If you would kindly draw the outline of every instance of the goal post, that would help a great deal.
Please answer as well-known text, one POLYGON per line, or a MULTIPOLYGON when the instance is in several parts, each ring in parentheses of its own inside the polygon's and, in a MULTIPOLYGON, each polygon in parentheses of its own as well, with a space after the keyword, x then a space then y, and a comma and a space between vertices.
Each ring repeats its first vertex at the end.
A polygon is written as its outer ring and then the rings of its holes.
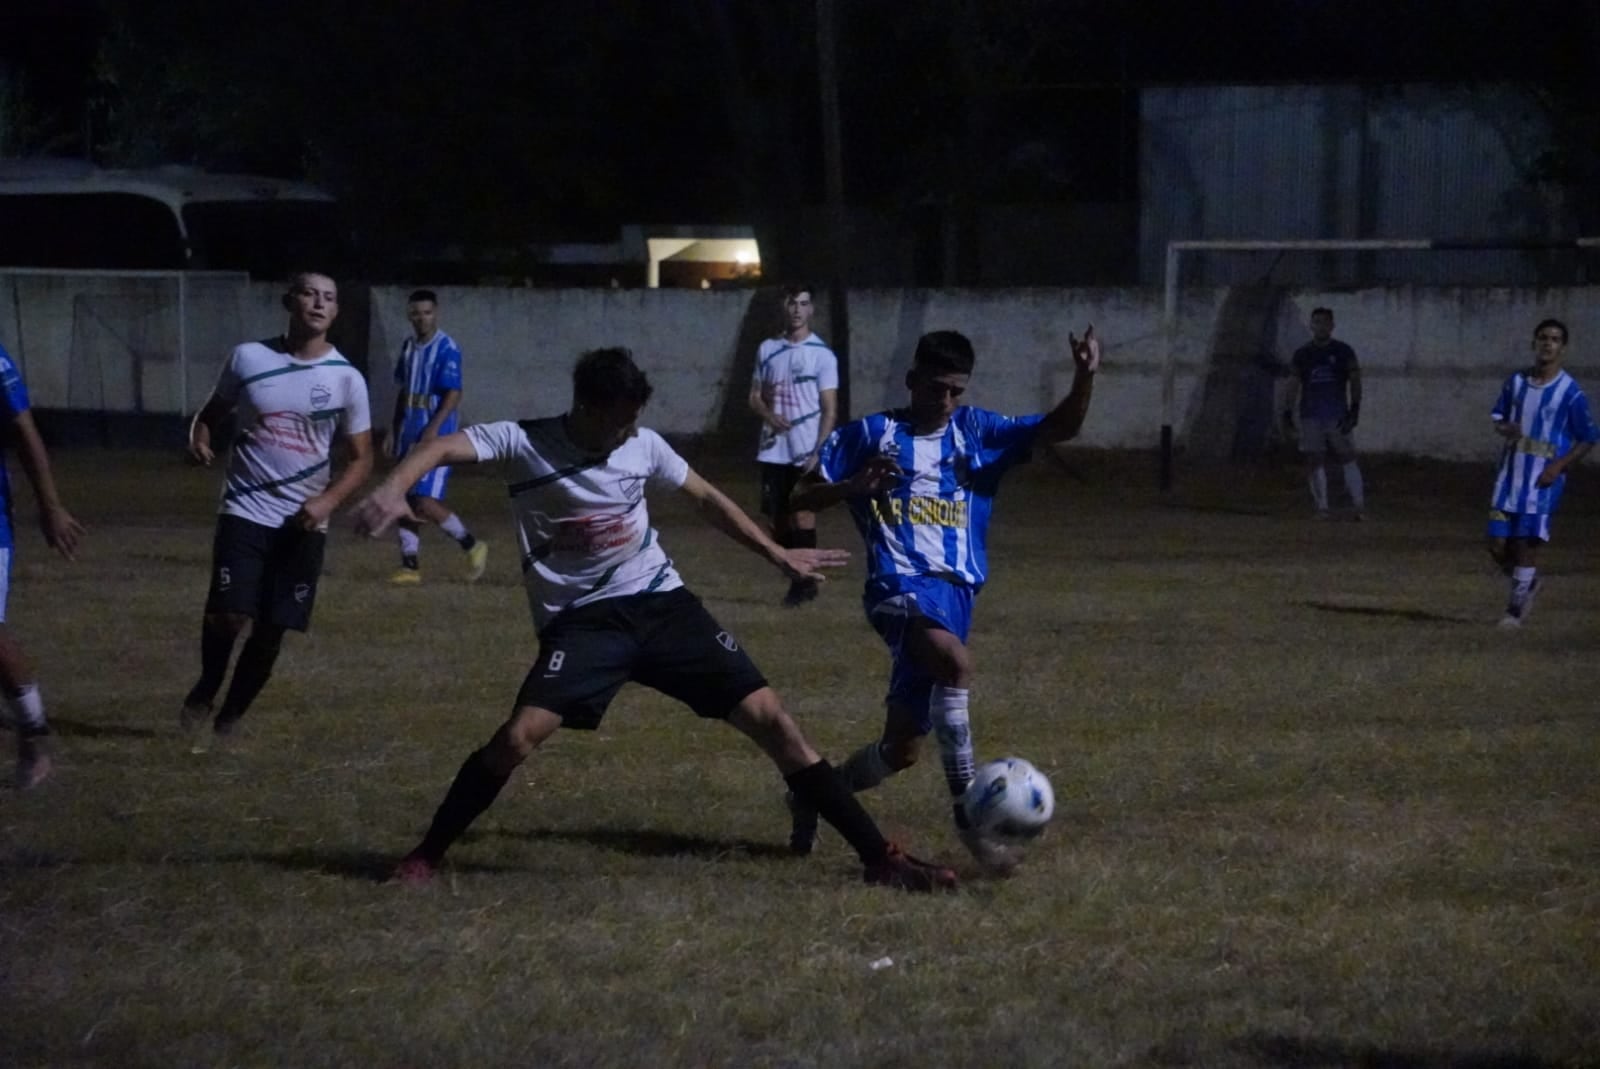
POLYGON ((1176 240, 1167 242, 1165 255, 1162 336, 1164 348, 1160 384, 1161 411, 1159 480, 1162 493, 1171 490, 1174 477, 1174 430, 1177 384, 1177 352, 1182 256, 1188 252, 1357 252, 1402 251, 1548 251, 1600 248, 1600 237, 1583 237, 1557 241, 1508 239, 1314 239, 1295 240, 1211 239, 1176 240))

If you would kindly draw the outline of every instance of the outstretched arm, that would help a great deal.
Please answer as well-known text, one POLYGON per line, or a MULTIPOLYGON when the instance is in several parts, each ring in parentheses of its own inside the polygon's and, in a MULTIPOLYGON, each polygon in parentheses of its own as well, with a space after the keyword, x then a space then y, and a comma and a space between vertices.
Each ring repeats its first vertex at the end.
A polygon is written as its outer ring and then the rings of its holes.
POLYGON ((47 452, 29 411, 25 410, 13 416, 12 427, 17 444, 19 459, 33 487, 38 505, 40 526, 48 545, 69 560, 75 559, 75 552, 85 528, 69 513, 59 499, 47 452))
POLYGON ((820 569, 841 566, 849 561, 849 551, 834 549, 788 549, 780 546, 732 500, 691 469, 681 489, 695 501, 701 512, 712 525, 752 551, 762 556, 792 579, 826 580, 820 569))
POLYGON ((849 479, 834 483, 827 482, 814 468, 801 477, 791 494, 788 507, 794 511, 820 511, 853 497, 869 496, 890 489, 904 474, 897 462, 888 456, 879 455, 869 458, 849 479))
POLYGON ((1039 425, 1038 432, 1039 440, 1048 443, 1063 442, 1076 436, 1086 416, 1092 394, 1094 377, 1100 364, 1100 346, 1091 324, 1081 341, 1073 334, 1069 332, 1069 343, 1075 367, 1074 381, 1068 394, 1050 411, 1039 425))
POLYGON ((406 504, 405 493, 426 473, 443 464, 456 465, 478 463, 477 450, 464 432, 459 431, 446 436, 434 438, 413 448, 373 491, 356 506, 356 531, 376 537, 381 535, 397 521, 403 519, 416 519, 406 504))

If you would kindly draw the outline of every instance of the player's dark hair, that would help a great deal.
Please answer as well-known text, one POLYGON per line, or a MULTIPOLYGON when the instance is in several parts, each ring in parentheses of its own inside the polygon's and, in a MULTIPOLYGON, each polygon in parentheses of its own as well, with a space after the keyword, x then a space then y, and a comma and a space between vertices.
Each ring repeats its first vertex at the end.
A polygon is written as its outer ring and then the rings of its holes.
POLYGON ((942 330, 926 333, 919 338, 913 360, 914 368, 918 371, 934 375, 954 373, 970 375, 975 364, 975 354, 970 340, 958 331, 942 330))
POLYGON ((1312 310, 1311 315, 1313 318, 1324 315, 1332 318, 1334 314, 1330 308, 1326 307, 1317 307, 1312 310))
POLYGON ((803 281, 791 281, 782 285, 780 289, 780 296, 782 301, 786 301, 791 298, 797 297, 804 292, 815 296, 816 291, 812 285, 803 281))
POLYGON ((438 304, 436 293, 430 289, 416 289, 407 298, 408 303, 423 302, 423 301, 438 304))
POLYGON ((1547 328, 1554 328, 1560 331, 1563 345, 1568 344, 1569 334, 1567 326, 1563 321, 1553 318, 1546 318, 1538 323, 1534 329, 1533 334, 1535 340, 1541 332, 1547 328))
POLYGON ((573 376, 574 400, 581 404, 602 406, 621 400, 642 405, 650 399, 653 389, 645 373, 634 363, 631 351, 623 346, 590 350, 583 353, 574 367, 573 376))

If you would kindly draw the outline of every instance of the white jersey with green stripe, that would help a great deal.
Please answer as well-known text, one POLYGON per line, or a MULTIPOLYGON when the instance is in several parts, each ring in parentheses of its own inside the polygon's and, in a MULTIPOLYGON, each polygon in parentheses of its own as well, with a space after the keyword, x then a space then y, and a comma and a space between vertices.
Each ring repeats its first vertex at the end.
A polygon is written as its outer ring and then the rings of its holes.
POLYGON ((541 631, 561 610, 613 597, 675 589, 683 585, 649 521, 645 487, 681 488, 689 475, 689 464, 657 433, 645 428, 606 455, 597 456, 574 443, 566 433, 564 416, 517 422, 493 422, 464 428, 481 462, 497 461, 507 485, 519 537, 524 581, 536 631, 541 631))
POLYGON ((213 394, 234 407, 237 430, 229 456, 219 512, 270 527, 279 527, 309 499, 324 491, 330 482, 331 446, 337 432, 352 435, 370 430, 370 409, 364 376, 335 348, 316 360, 302 360, 287 352, 284 338, 238 345, 224 365, 213 394))

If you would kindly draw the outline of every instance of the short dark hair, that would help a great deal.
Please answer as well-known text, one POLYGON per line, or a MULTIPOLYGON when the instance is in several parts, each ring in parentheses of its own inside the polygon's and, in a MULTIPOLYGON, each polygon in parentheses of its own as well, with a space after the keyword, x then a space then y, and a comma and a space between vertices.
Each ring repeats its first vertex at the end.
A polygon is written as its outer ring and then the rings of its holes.
POLYGON ((590 350, 582 353, 573 370, 574 401, 587 405, 602 406, 621 400, 642 405, 648 401, 654 390, 644 372, 635 363, 630 350, 624 347, 611 347, 590 350))
POLYGON ((975 354, 970 340, 958 331, 942 330, 923 334, 918 340, 913 361, 916 370, 935 375, 951 373, 970 374, 975 364, 975 354))
POLYGON ((803 293, 811 294, 814 298, 816 294, 815 288, 807 282, 801 281, 792 281, 783 284, 780 288, 780 297, 784 302, 803 293))
POLYGON ((1315 307, 1311 313, 1311 317, 1326 316, 1333 319, 1334 313, 1329 307, 1315 307))
POLYGON ((1533 334, 1535 340, 1544 329, 1552 327, 1558 329, 1561 333, 1563 346, 1569 342, 1569 332, 1565 323, 1559 319, 1547 318, 1540 321, 1534 329, 1533 334))
POLYGON ((408 304, 412 303, 425 301, 437 304, 438 302, 436 293, 430 289, 417 289, 410 294, 407 299, 408 304))

